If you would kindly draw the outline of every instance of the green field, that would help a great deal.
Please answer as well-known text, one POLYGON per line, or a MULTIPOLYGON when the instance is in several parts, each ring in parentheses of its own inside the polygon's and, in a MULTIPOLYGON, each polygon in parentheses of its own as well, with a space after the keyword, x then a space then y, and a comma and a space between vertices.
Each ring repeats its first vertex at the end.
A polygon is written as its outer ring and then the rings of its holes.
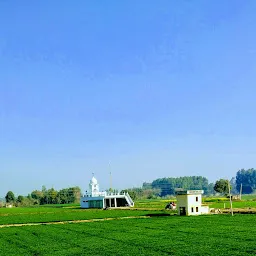
MULTIPOLYGON (((174 199, 163 200, 161 199, 155 199, 153 200, 140 200, 135 203, 135 207, 140 208, 147 209, 155 209, 159 210, 164 209, 167 203, 171 201, 177 201, 174 199)), ((209 198, 205 197, 207 198, 203 198, 203 203, 207 205, 211 208, 219 208, 221 209, 225 207, 228 208, 230 207, 230 203, 228 198, 224 198, 224 197, 220 198, 214 197, 209 198)), ((256 195, 246 195, 244 196, 243 196, 241 201, 233 201, 233 208, 256 208, 256 195)))
POLYGON ((62 221, 81 220, 85 220, 97 218, 97 219, 106 218, 112 218, 132 216, 144 216, 152 213, 156 214, 166 212, 164 211, 140 210, 129 209, 125 210, 97 210, 99 209, 92 210, 76 208, 66 208, 40 207, 35 208, 20 208, 6 209, 2 208, 0 211, 0 225, 7 224, 35 223, 42 222, 46 222, 44 223, 51 222, 62 221))
MULTIPOLYGON (((256 201, 236 201, 232 202, 233 209, 234 208, 256 208, 256 201)), ((208 205, 213 208, 224 208, 224 203, 226 208, 230 208, 230 202, 228 201, 224 202, 210 203, 212 204, 208 205)))
POLYGON ((135 202, 135 207, 137 208, 141 208, 145 209, 146 208, 151 209, 149 208, 158 209, 165 209, 165 205, 166 206, 168 202, 173 201, 176 199, 170 200, 171 199, 167 200, 157 199, 153 199, 151 200, 139 200, 135 202))
MULTIPOLYGON (((78 205, 45 206, 22 208, 0 208, 0 255, 89 255, 215 255, 256 255, 256 214, 236 214, 232 217, 231 215, 208 215, 193 217, 181 217, 170 211, 162 210, 169 200, 143 200, 136 202, 137 209, 125 210, 88 210, 80 209, 78 205), (92 222, 80 223, 69 223, 65 221, 78 221, 81 220, 92 220, 92 222), (164 217, 159 215, 169 213, 169 215, 164 217), (55 225, 63 220, 64 224, 55 225), (15 224, 7 228, 6 224, 15 224), (149 215, 154 217, 140 218, 149 215), (14 226, 18 224, 24 224, 24 226, 14 226), (37 226, 27 226, 32 223, 37 226), (133 218, 122 218, 124 217, 135 217, 133 218), (103 221, 94 221, 99 219, 103 221), (111 220, 105 218, 112 218, 111 220)), ((246 207, 250 204, 256 205, 251 198, 246 201, 234 202, 237 207, 246 207)), ((216 199, 208 203, 212 206, 224 205, 216 199)))
POLYGON ((233 217, 229 215, 214 215, 212 216, 184 217, 173 216, 167 217, 158 217, 146 219, 133 219, 117 220, 76 224, 31 226, 4 228, 0 229, 0 255, 255 255, 256 253, 256 215, 237 215, 233 217))
POLYGON ((256 200, 256 194, 250 194, 248 195, 242 195, 242 200, 256 200))

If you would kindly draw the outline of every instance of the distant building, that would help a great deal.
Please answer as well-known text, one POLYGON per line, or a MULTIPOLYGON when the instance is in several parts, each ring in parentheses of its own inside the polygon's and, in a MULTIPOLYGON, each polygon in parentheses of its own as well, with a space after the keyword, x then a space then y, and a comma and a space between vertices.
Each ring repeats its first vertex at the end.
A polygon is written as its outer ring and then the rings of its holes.
POLYGON ((179 190, 181 191, 176 191, 177 205, 178 215, 187 215, 187 216, 191 215, 195 215, 208 214, 209 212, 209 207, 207 206, 202 206, 202 194, 205 192, 202 190, 179 190))
POLYGON ((81 208, 102 208, 115 207, 113 208, 120 207, 131 207, 135 206, 133 201, 128 193, 113 193, 105 191, 100 193, 99 189, 99 185, 97 179, 93 176, 89 184, 89 189, 85 194, 81 196, 80 202, 81 208))

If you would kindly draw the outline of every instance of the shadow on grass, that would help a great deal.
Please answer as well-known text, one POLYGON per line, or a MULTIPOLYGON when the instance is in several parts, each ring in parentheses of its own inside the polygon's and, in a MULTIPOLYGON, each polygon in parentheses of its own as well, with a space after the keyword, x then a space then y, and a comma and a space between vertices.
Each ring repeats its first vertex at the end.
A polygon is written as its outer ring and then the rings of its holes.
POLYGON ((150 214, 146 214, 145 216, 154 217, 158 217, 171 216, 171 214, 167 213, 148 213, 150 214))

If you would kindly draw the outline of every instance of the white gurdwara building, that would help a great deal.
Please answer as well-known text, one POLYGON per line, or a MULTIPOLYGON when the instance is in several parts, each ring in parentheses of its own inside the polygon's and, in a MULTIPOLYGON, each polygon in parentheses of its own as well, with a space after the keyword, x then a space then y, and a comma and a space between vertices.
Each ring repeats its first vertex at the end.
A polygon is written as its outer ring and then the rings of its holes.
POLYGON ((179 190, 181 191, 176 191, 177 205, 178 215, 195 215, 208 214, 209 212, 209 207, 207 206, 203 206, 202 203, 202 194, 205 192, 202 190, 179 190))
POLYGON ((99 189, 99 185, 97 179, 93 176, 89 184, 89 189, 85 194, 81 196, 80 202, 81 208, 104 208, 115 207, 113 208, 120 207, 133 207, 134 203, 129 194, 124 192, 125 193, 113 193, 105 191, 100 193, 99 189))

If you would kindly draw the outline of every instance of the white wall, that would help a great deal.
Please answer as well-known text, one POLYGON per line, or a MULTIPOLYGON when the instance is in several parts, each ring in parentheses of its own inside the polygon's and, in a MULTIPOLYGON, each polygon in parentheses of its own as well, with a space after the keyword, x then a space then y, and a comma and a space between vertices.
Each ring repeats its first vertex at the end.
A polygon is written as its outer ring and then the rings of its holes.
POLYGON ((202 194, 187 194, 185 195, 177 195, 177 206, 178 214, 180 214, 180 207, 185 207, 186 209, 186 215, 199 215, 207 212, 207 209, 203 209, 202 206, 202 194))
POLYGON ((104 204, 104 197, 88 197, 84 196, 86 197, 81 197, 80 200, 80 204, 81 208, 89 208, 89 201, 95 201, 93 200, 103 201, 103 208, 105 207, 104 204))
POLYGON ((197 194, 195 195, 187 195, 188 204, 188 208, 187 213, 189 215, 200 215, 201 213, 201 208, 202 196, 201 194, 197 194), (195 199, 197 198, 198 200, 195 199))
POLYGON ((201 214, 209 214, 210 212, 209 206, 201 206, 201 214))

